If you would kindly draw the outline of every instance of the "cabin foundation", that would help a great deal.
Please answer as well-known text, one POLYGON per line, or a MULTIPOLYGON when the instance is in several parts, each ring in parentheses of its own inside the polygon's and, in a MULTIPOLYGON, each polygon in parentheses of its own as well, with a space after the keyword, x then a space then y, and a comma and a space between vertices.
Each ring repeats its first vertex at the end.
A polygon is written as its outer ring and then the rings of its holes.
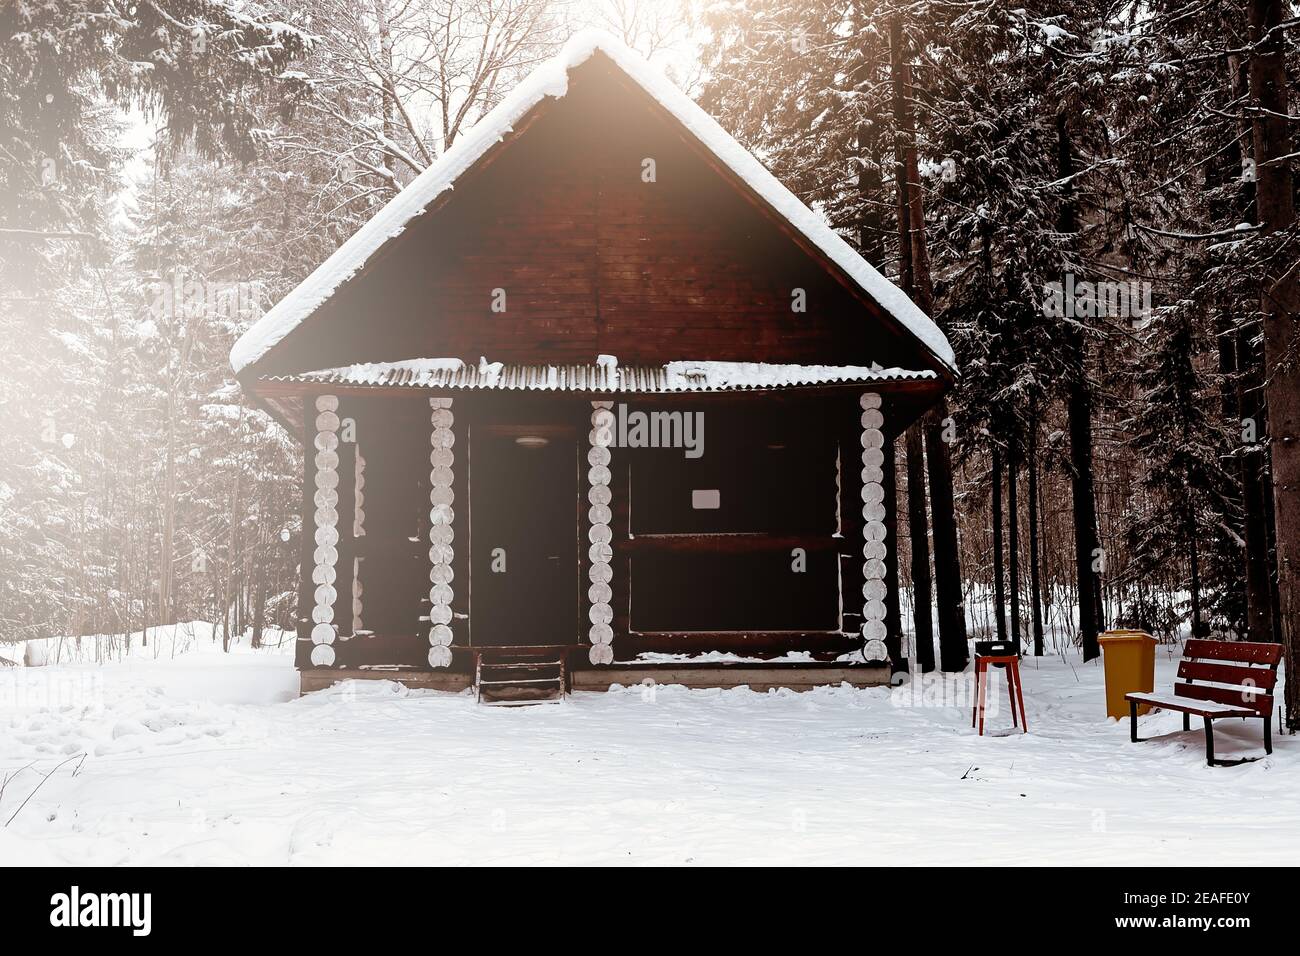
MULTIPOLYGON (((865 664, 811 663, 784 664, 767 662, 744 664, 682 663, 619 665, 578 669, 571 673, 568 689, 576 691, 606 691, 614 687, 634 687, 679 685, 690 688, 726 688, 746 687, 757 692, 782 689, 804 691, 819 687, 848 685, 857 688, 889 686, 892 672, 888 663, 865 664)), ((462 692, 474 688, 474 676, 470 671, 375 669, 352 669, 304 670, 300 676, 300 694, 305 695, 347 680, 392 680, 411 689, 462 692)))

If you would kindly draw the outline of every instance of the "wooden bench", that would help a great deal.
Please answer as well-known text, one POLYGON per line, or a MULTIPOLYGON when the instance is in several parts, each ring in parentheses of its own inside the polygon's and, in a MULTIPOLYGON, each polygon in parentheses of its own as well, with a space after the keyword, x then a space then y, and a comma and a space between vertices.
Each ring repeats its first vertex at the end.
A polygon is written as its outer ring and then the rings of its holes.
POLYGON ((1263 737, 1266 754, 1272 754, 1271 727, 1273 696, 1282 649, 1281 645, 1272 643, 1234 642, 1193 639, 1186 642, 1172 695, 1141 692, 1125 694, 1130 706, 1132 742, 1138 742, 1138 707, 1142 704, 1183 713, 1183 730, 1189 730, 1192 714, 1204 719, 1207 765, 1238 765, 1257 758, 1216 762, 1214 754, 1213 721, 1228 717, 1263 719, 1263 737))

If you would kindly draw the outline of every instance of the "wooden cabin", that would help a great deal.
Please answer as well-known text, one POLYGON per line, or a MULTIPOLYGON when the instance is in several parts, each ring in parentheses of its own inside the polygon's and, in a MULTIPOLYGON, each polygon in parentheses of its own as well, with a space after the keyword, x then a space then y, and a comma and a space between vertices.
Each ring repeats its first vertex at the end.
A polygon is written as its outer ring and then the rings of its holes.
POLYGON ((885 626, 887 444, 952 386, 952 350, 935 325, 668 80, 614 39, 588 32, 533 74, 242 337, 231 354, 242 387, 303 441, 303 540, 297 661, 305 691, 348 677, 388 677, 419 687, 479 688, 482 698, 511 700, 646 681, 756 687, 886 683, 897 639, 885 626))

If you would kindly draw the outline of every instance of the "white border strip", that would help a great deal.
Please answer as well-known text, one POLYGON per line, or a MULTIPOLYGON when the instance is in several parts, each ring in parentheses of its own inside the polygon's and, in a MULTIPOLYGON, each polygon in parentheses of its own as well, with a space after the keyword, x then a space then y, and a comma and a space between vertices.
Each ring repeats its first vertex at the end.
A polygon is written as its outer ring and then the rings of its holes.
POLYGON ((862 655, 866 662, 888 661, 885 616, 885 559, 887 551, 883 479, 884 445, 882 401, 880 394, 868 392, 861 396, 862 493, 864 599, 862 633, 864 640, 862 655))
POLYGON ((610 469, 614 419, 611 401, 593 401, 588 455, 589 547, 589 637, 590 641, 589 660, 594 665, 613 664, 612 557, 612 551, 610 469))
POLYGON ((453 429, 452 398, 431 398, 430 509, 430 620, 428 661, 432 668, 448 667, 452 661, 451 603, 453 598, 452 582, 454 495, 452 491, 455 435, 453 429))
POLYGON ((338 430, 340 425, 337 395, 320 395, 314 402, 317 410, 315 446, 314 542, 312 581, 315 586, 314 594, 311 663, 316 666, 331 666, 335 661, 335 652, 332 646, 337 636, 333 607, 337 597, 336 584, 339 534, 338 491, 339 477, 338 430))

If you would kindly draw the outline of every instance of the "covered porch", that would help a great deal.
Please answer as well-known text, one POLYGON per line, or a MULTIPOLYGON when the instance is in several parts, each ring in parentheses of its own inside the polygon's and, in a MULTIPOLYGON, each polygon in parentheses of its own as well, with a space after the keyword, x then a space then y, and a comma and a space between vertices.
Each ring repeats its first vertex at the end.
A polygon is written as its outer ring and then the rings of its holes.
POLYGON ((305 692, 354 676, 396 679, 410 686, 455 690, 473 686, 484 668, 516 661, 523 648, 539 648, 547 662, 560 664, 560 691, 651 681, 699 686, 805 687, 846 682, 859 686, 886 683, 899 648, 885 626, 886 549, 893 545, 883 500, 892 489, 891 439, 926 407, 942 385, 932 371, 703 361, 630 368, 604 357, 593 366, 527 366, 436 360, 367 364, 262 379, 257 392, 304 436, 304 535, 297 660, 305 692))

